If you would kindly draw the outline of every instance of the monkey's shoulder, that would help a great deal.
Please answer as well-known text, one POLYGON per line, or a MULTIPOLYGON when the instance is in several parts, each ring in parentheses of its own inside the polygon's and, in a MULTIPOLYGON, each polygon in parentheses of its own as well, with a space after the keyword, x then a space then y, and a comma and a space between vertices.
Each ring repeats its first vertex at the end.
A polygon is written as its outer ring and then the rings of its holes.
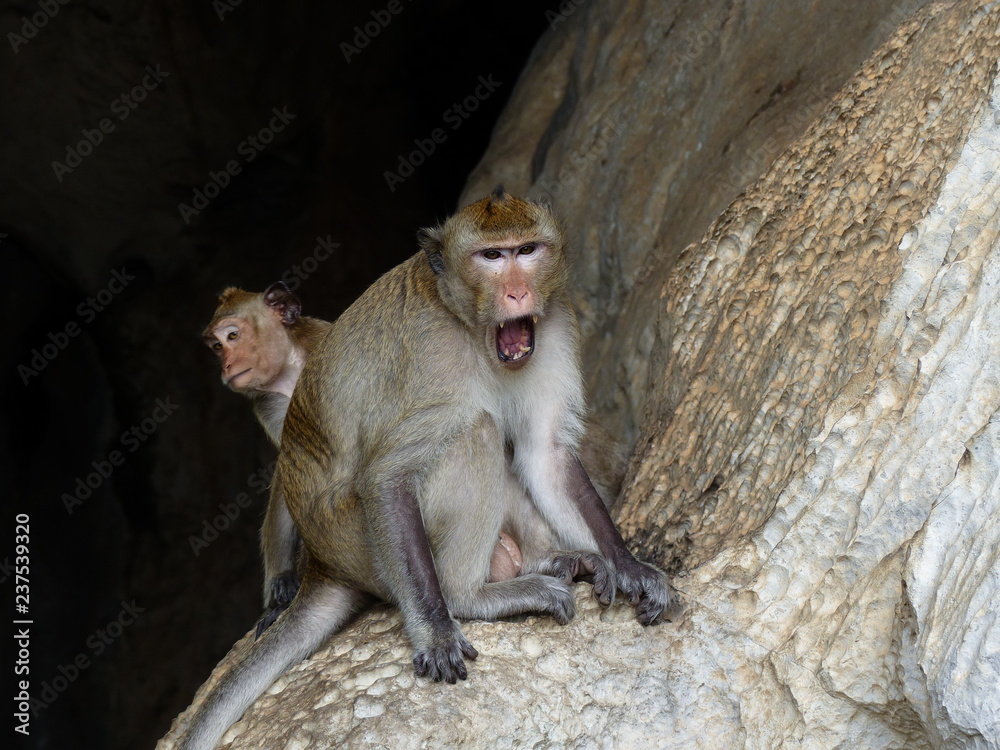
POLYGON ((457 321, 441 302, 437 290, 437 281, 422 251, 388 271, 371 285, 338 319, 322 343, 325 357, 335 356, 337 351, 349 350, 354 361, 360 356, 366 356, 398 358, 407 354, 406 350, 432 347, 436 336, 455 329, 457 321))

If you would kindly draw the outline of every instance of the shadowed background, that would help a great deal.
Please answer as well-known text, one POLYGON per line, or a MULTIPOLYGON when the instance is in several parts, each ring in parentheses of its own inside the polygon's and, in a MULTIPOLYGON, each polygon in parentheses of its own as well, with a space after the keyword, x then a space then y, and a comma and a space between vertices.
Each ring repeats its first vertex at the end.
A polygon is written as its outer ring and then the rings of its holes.
POLYGON ((49 4, 0 2, 0 133, 0 250, 7 278, 0 457, 4 479, 3 593, 13 599, 14 516, 30 514, 31 690, 38 710, 24 747, 150 748, 218 661, 259 615, 261 574, 256 536, 266 500, 267 468, 275 456, 244 400, 219 385, 216 362, 199 337, 222 287, 234 283, 256 291, 283 277, 303 299, 307 315, 335 317, 378 275, 416 250, 414 232, 450 213, 531 50, 548 25, 545 11, 559 3, 515 2, 494 6, 456 0, 261 4, 166 0, 49 4), (225 528, 214 536, 205 521, 225 528))

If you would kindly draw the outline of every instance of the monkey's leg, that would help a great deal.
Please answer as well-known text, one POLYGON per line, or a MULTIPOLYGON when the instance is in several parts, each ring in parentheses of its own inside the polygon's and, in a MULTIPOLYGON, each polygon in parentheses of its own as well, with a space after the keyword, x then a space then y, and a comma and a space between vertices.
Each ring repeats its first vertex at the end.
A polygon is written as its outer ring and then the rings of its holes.
POLYGON ((178 750, 212 750, 231 725, 237 721, 251 704, 285 671, 315 651, 327 637, 340 629, 368 598, 365 594, 340 584, 306 578, 298 595, 282 617, 257 640, 211 691, 192 719, 178 746, 178 750))
MULTIPOLYGON (((460 618, 489 620, 529 612, 548 613, 564 624, 576 614, 572 595, 566 583, 555 577, 531 572, 506 580, 486 583, 491 558, 502 523, 513 523, 515 510, 529 505, 524 489, 509 470, 501 436, 491 418, 484 416, 451 446, 422 487, 421 503, 434 551, 434 560, 445 599, 452 614, 460 618)), ((543 531, 529 533, 522 529, 519 544, 526 542, 532 549, 543 544, 547 534, 543 531)))
POLYGON ((443 594, 452 614, 458 618, 493 620, 513 615, 532 612, 552 615, 561 625, 569 622, 575 614, 575 605, 568 584, 573 578, 555 574, 562 571, 545 570, 551 555, 542 563, 514 578, 493 582, 485 582, 484 571, 488 569, 496 535, 493 531, 500 519, 476 506, 491 506, 504 498, 524 496, 524 490, 515 480, 507 484, 487 486, 488 494, 466 496, 467 503, 456 509, 448 525, 448 533, 435 548, 435 564, 439 572, 443 594))
MULTIPOLYGON (((415 650, 413 661, 417 675, 451 683, 468 676, 463 658, 474 659, 479 655, 464 636, 458 623, 452 618, 442 592, 416 493, 412 488, 416 478, 398 478, 371 497, 362 500, 376 574, 402 612, 407 633, 415 650)), ((496 537, 491 537, 488 549, 492 550, 496 537)))
POLYGON ((264 563, 264 585, 263 598, 265 613, 258 624, 257 631, 258 638, 290 604, 299 589, 300 581, 296 569, 300 540, 298 531, 288 511, 281 485, 274 484, 261 533, 261 546, 264 563))
POLYGON ((556 447, 545 450, 539 446, 554 446, 556 441, 542 434, 534 434, 531 439, 536 449, 526 454, 531 457, 519 465, 519 470, 540 512, 556 531, 562 545, 568 548, 598 552, 612 564, 616 587, 627 595, 631 604, 636 608, 639 621, 646 625, 656 623, 670 602, 672 590, 664 573, 653 566, 639 561, 632 555, 614 524, 605 505, 590 480, 578 457, 565 448, 556 447))
POLYGON ((568 585, 574 581, 583 580, 593 584, 595 595, 602 604, 609 605, 615 598, 616 589, 613 570, 608 562, 599 554, 587 550, 567 551, 557 551, 551 529, 532 501, 523 490, 516 497, 505 523, 520 545, 522 556, 522 572, 527 573, 539 573, 561 579, 568 585))

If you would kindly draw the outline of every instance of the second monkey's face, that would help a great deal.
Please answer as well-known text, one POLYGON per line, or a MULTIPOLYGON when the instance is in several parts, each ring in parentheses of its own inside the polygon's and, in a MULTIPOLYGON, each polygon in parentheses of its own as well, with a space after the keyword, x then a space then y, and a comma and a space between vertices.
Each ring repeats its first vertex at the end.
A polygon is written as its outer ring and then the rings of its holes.
POLYGON ((247 394, 266 392, 274 390, 273 385, 280 377, 290 355, 291 343, 278 321, 263 321, 265 326, 258 326, 254 319, 234 316, 219 320, 205 336, 207 345, 219 356, 222 383, 236 392, 247 394))

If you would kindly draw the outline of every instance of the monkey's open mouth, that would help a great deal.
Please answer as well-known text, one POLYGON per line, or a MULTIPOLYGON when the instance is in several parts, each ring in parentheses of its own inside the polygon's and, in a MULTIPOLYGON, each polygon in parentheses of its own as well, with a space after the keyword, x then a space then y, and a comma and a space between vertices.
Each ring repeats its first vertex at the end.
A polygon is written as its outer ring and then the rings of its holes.
POLYGON ((501 361, 509 363, 524 360, 532 354, 534 347, 534 324, 537 319, 534 315, 520 318, 502 323, 496 329, 497 352, 501 361))

